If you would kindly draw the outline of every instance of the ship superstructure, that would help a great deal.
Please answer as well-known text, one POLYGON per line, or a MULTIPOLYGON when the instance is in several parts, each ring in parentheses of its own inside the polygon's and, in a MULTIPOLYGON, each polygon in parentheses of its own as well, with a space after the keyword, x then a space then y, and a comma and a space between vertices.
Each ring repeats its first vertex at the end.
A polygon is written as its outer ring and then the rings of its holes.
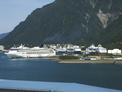
POLYGON ((26 58, 32 58, 45 57, 49 57, 57 55, 56 54, 55 50, 54 50, 51 48, 41 47, 43 48, 37 47, 31 47, 33 48, 26 47, 23 45, 22 45, 18 47, 13 47, 6 52, 5 53, 8 57, 13 58, 21 57, 26 58))

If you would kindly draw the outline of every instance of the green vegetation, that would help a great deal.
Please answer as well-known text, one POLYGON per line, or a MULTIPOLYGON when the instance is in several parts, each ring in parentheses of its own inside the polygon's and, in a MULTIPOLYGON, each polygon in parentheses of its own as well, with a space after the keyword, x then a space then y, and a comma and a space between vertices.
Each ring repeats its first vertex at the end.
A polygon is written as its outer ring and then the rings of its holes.
POLYGON ((77 56, 59 56, 59 59, 64 60, 77 59, 81 58, 77 56))

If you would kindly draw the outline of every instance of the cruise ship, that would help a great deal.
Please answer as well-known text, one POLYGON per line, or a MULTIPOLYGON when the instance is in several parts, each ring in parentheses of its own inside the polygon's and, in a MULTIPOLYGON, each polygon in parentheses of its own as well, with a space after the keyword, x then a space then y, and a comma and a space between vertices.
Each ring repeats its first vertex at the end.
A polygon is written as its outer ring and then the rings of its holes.
POLYGON ((22 45, 18 47, 13 47, 6 52, 4 53, 10 58, 34 58, 47 57, 51 57, 56 55, 56 53, 54 49, 50 48, 43 47, 43 48, 38 47, 34 47, 32 48, 26 47, 23 45, 22 45))

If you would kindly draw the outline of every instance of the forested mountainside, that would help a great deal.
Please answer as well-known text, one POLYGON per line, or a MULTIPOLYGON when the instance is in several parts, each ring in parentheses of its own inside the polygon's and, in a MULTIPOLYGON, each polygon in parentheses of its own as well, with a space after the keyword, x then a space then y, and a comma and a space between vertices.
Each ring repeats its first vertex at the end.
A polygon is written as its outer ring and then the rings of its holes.
POLYGON ((42 8, 39 8, 33 11, 26 19, 26 20, 17 25, 13 31, 8 34, 5 38, 1 40, 1 43, 5 45, 22 44, 20 43, 26 44, 37 45, 46 43, 50 44, 57 43, 67 43, 80 44, 84 45, 94 43, 100 43, 107 46, 121 46, 122 39, 122 15, 121 17, 122 11, 122 0, 56 0, 52 3, 47 5, 42 8))

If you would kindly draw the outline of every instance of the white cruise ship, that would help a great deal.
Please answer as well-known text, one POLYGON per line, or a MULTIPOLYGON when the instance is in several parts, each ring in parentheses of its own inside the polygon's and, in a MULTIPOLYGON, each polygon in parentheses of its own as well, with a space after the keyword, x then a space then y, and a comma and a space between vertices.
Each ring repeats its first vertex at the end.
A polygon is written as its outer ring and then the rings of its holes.
POLYGON ((50 48, 46 48, 34 47, 32 48, 26 47, 22 45, 18 47, 13 47, 6 52, 4 53, 10 58, 16 58, 20 57, 25 58, 34 58, 45 57, 49 57, 57 55, 56 54, 55 50, 54 50, 50 48))

